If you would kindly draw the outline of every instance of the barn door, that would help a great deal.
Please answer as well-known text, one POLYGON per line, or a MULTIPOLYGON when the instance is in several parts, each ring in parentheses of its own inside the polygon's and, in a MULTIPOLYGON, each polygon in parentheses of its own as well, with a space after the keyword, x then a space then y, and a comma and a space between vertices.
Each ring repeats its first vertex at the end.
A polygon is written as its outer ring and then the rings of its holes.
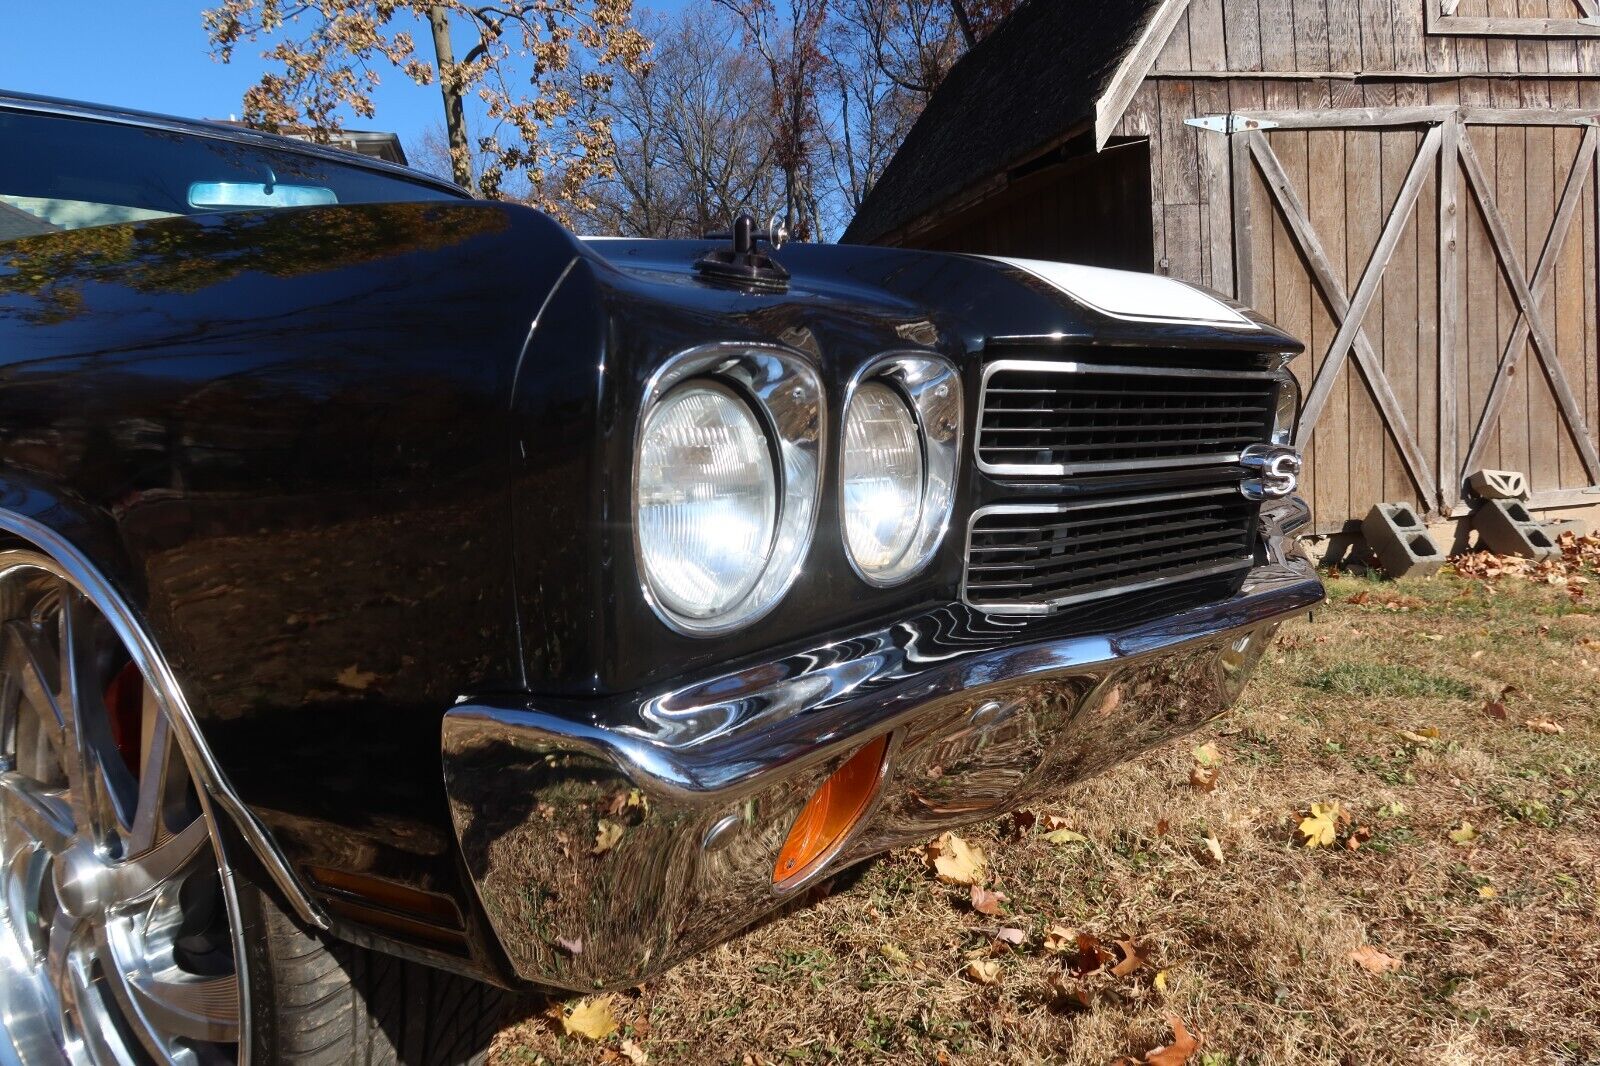
POLYGON ((1381 111, 1301 116, 1232 134, 1238 293, 1308 343, 1309 355, 1296 366, 1306 395, 1300 440, 1311 472, 1307 484, 1322 529, 1335 529, 1381 500, 1408 501, 1425 511, 1450 513, 1459 502, 1463 478, 1477 468, 1505 466, 1527 472, 1543 502, 1554 503, 1600 482, 1600 464, 1592 432, 1597 408, 1594 239, 1596 130, 1556 116, 1495 112, 1493 124, 1471 110, 1432 109, 1405 122, 1384 122, 1381 111))

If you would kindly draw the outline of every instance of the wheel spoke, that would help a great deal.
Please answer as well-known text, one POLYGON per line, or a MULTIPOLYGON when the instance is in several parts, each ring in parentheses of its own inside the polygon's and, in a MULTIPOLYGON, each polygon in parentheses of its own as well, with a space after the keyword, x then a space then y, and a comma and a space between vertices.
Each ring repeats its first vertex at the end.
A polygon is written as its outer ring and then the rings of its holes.
POLYGON ((237 979, 234 974, 204 978, 183 974, 175 969, 161 976, 128 976, 125 984, 135 1006, 153 1028, 163 1033, 211 1042, 230 1042, 238 1040, 239 1006, 237 979))
MULTIPOLYGON (((56 695, 60 684, 55 674, 54 654, 43 647, 39 633, 21 621, 12 621, 5 626, 3 668, 8 683, 15 685, 22 702, 32 709, 42 730, 49 736, 56 749, 60 751, 65 719, 56 695)), ((14 723, 8 723, 7 736, 15 738, 14 723)))
POLYGON ((76 589, 64 582, 61 589, 60 658, 63 695, 59 705, 67 717, 71 740, 64 760, 80 831, 87 831, 96 842, 106 842, 118 825, 130 823, 136 786, 111 741, 109 719, 97 672, 93 609, 76 589))
POLYGON ((136 855, 154 848, 167 829, 166 817, 173 800, 172 791, 182 766, 167 717, 151 706, 154 701, 146 688, 145 736, 143 742, 144 758, 138 781, 138 793, 132 825, 127 840, 130 852, 136 855))
POLYGON ((18 825, 52 854, 61 854, 71 846, 74 830, 70 806, 58 795, 40 786, 34 780, 20 773, 8 771, 0 774, 0 808, 8 820, 18 825))
POLYGON ((202 853, 209 843, 208 829, 203 818, 196 819, 152 848, 113 867, 114 893, 119 900, 128 901, 143 899, 179 874, 202 853))

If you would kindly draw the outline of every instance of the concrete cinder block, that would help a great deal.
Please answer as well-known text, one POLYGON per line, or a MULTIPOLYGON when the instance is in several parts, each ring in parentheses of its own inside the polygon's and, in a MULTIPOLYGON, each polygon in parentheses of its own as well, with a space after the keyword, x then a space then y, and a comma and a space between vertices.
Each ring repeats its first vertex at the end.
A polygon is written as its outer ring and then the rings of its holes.
POLYGON ((1493 499, 1484 501, 1473 514, 1473 525, 1478 534, 1480 547, 1499 555, 1511 555, 1534 559, 1541 559, 1560 554, 1560 549, 1554 540, 1518 500, 1493 499))
POLYGON ((1438 571, 1445 563, 1445 556, 1431 538, 1414 508, 1404 504, 1381 503, 1374 506, 1362 523, 1362 530, 1368 546, 1378 558, 1385 573, 1393 579, 1428 576, 1438 571))
POLYGON ((1521 472, 1483 469, 1475 472, 1468 478, 1468 486, 1473 495, 1482 500, 1512 499, 1523 499, 1527 493, 1525 477, 1521 472))

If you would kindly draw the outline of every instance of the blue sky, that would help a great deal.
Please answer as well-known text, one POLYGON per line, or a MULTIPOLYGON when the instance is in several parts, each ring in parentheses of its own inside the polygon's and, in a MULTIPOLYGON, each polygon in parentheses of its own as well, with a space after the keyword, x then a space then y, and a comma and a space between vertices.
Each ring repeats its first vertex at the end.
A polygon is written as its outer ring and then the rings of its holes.
MULTIPOLYGON (((67 5, 58 0, 0 0, 0 88, 199 118, 227 118, 238 113, 243 92, 265 69, 260 45, 240 47, 229 65, 211 60, 200 15, 209 4, 204 0, 115 0, 67 5)), ((395 131, 409 152, 429 128, 442 127, 442 109, 436 88, 417 86, 397 70, 383 70, 383 82, 374 97, 378 115, 370 121, 345 117, 351 127, 395 131)), ((660 10, 678 9, 696 0, 656 0, 648 6, 660 10)), ((414 31, 420 50, 432 52, 422 27, 414 31)))

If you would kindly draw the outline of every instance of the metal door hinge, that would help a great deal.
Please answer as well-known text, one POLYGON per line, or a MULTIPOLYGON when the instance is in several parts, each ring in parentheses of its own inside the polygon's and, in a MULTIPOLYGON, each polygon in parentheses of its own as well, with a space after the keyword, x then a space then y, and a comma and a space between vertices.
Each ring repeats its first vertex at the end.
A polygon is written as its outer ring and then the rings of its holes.
POLYGON ((1185 120, 1186 124, 1203 130, 1230 135, 1241 132, 1274 129, 1279 127, 1279 123, 1269 120, 1257 119, 1237 114, 1229 114, 1194 118, 1185 120))

